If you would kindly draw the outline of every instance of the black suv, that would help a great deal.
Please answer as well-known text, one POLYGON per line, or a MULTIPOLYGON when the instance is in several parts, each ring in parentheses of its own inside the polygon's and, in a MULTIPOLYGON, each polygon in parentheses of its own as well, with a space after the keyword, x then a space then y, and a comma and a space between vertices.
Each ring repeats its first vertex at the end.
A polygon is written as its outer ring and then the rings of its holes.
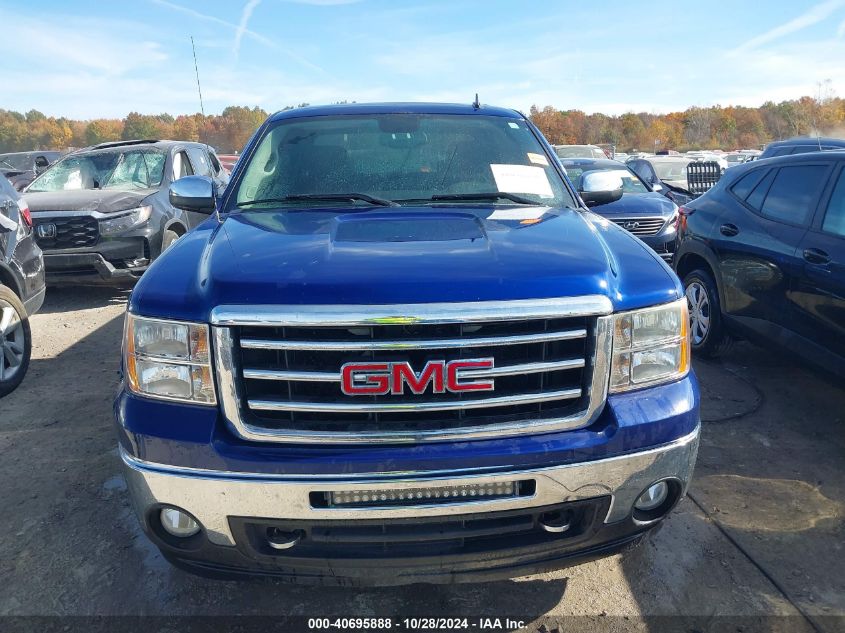
POLYGON ((45 278, 42 254, 33 238, 32 221, 26 204, 6 179, 0 176, 0 397, 5 396, 18 386, 23 379, 29 364, 31 349, 30 328, 28 318, 41 307, 45 294, 45 278))
POLYGON ((838 373, 845 373, 845 150, 791 155, 748 163, 728 170, 722 180, 708 192, 682 208, 675 268, 683 281, 690 306, 692 349, 709 356, 718 352, 732 332, 781 346, 838 373))
POLYGON ((32 212, 37 242, 44 252, 48 284, 118 284, 135 281, 158 255, 207 216, 177 209, 168 200, 168 187, 174 181, 186 175, 208 175, 222 191, 228 181, 228 174, 221 166, 214 152, 204 144, 187 142, 143 140, 105 143, 68 154, 33 181, 26 190, 26 198, 32 212))
POLYGON ((786 140, 773 142, 767 145, 758 159, 763 159, 780 156, 813 152, 824 151, 828 151, 845 150, 845 139, 810 137, 799 137, 786 140))

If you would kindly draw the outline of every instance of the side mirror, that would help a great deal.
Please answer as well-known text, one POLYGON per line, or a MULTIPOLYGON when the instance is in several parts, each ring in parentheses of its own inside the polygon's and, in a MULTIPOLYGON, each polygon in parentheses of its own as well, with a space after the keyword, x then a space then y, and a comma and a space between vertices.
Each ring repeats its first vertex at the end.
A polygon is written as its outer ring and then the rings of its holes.
POLYGON ((172 206, 183 210, 207 214, 213 213, 216 207, 213 182, 210 177, 193 175, 181 178, 172 183, 169 188, 169 199, 172 206))
POLYGON ((589 206, 593 206, 610 203, 621 199, 623 192, 623 183, 622 178, 618 175, 613 173, 601 171, 588 171, 581 175, 580 192, 583 201, 589 206))

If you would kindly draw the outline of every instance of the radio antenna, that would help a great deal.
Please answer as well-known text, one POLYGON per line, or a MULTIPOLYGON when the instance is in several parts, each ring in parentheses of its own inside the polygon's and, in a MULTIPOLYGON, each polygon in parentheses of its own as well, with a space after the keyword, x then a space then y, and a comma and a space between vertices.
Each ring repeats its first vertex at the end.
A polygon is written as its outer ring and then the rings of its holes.
POLYGON ((201 110, 201 114, 202 114, 204 119, 205 118, 203 102, 199 75, 198 70, 198 66, 194 40, 192 36, 190 36, 192 47, 193 56, 195 67, 195 72, 198 89, 199 98, 201 110))
MULTIPOLYGON (((195 72, 197 83, 201 112, 203 119, 203 125, 205 122, 205 117, 203 101, 201 89, 195 45, 193 37, 190 36, 192 46, 192 50, 195 68, 195 72)), ((212 151, 207 142, 205 142, 207 153, 209 157, 208 160, 211 160, 212 151)), ((220 214, 216 204, 215 205, 215 212, 218 222, 220 221, 220 214)), ((199 133, 201 128, 198 128, 198 140, 199 138, 199 133)), ((209 165, 210 170, 213 165, 209 165)))
POLYGON ((480 109, 481 105, 479 101, 479 98, 478 93, 476 93, 474 103, 473 101, 472 107, 476 110, 480 109))

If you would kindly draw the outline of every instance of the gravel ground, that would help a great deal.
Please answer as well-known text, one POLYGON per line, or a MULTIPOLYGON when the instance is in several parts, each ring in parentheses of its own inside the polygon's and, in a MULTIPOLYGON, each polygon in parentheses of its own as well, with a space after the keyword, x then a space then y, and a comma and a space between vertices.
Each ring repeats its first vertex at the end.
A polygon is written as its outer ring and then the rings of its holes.
POLYGON ((32 319, 35 342, 30 372, 19 390, 0 402, 0 478, 4 510, 0 518, 0 615, 34 616, 105 615, 314 615, 359 616, 392 615, 518 615, 524 626, 504 623, 503 630, 552 630, 564 615, 586 616, 593 629, 620 630, 646 626, 641 615, 681 615, 705 622, 688 630, 731 630, 838 631, 845 627, 845 558, 843 532, 845 509, 845 394, 841 382, 817 373, 786 357, 743 343, 718 363, 696 363, 705 396, 703 438, 695 480, 688 497, 646 545, 630 555, 613 557, 540 576, 487 584, 383 589, 318 589, 293 586, 270 580, 222 582, 193 577, 170 567, 141 533, 128 502, 119 465, 110 407, 116 385, 125 291, 102 289, 50 289, 44 309, 32 319), (739 622, 720 616, 746 616, 739 622))

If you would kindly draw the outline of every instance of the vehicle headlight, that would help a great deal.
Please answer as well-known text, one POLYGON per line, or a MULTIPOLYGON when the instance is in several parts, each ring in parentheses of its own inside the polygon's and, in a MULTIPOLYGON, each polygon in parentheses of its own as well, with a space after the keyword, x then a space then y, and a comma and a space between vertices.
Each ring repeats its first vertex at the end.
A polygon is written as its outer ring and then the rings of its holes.
POLYGON ((676 205, 674 212, 669 221, 665 224, 662 232, 666 235, 669 235, 676 232, 678 227, 679 215, 678 207, 676 205))
POLYGON ((123 353, 126 383, 130 391, 148 397, 212 405, 217 404, 210 362, 209 331, 206 324, 170 321, 138 317, 127 313, 126 317, 123 353))
POLYGON ((686 298, 668 304, 614 315, 613 342, 610 383, 610 392, 621 392, 676 380, 688 374, 690 363, 689 320, 686 298))
POLYGON ((119 213, 112 217, 100 220, 99 225, 101 235, 112 235, 124 232, 144 223, 150 218, 152 211, 152 206, 147 205, 119 213))

